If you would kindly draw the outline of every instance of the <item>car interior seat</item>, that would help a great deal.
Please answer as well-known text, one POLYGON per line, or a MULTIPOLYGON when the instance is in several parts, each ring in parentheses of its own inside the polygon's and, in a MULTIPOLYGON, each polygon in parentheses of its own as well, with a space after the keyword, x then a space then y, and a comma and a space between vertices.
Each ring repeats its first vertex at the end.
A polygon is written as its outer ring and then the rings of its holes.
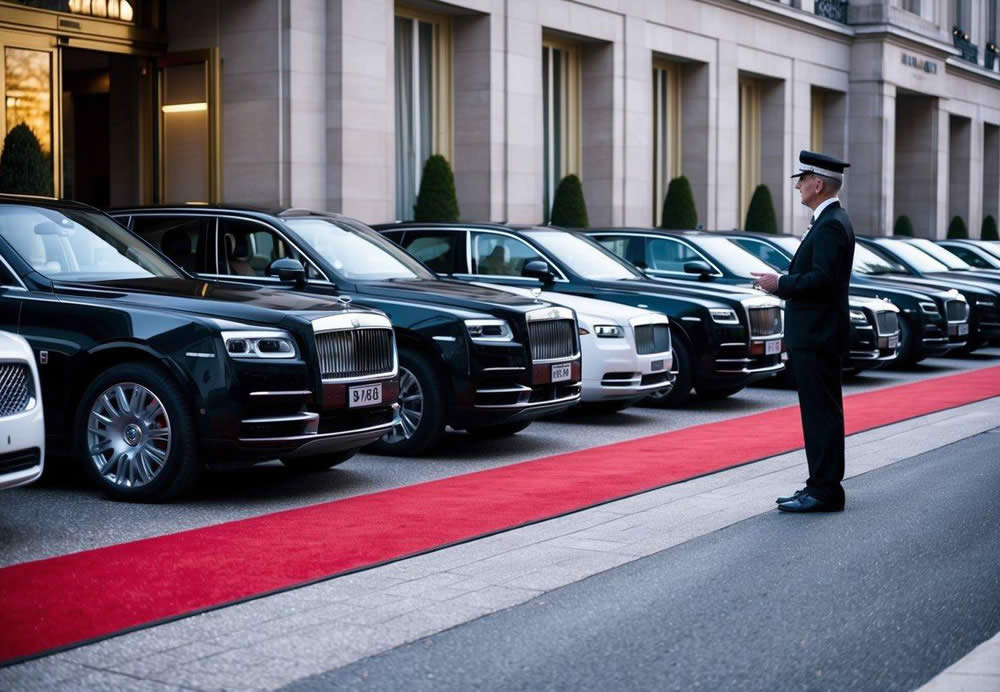
POLYGON ((182 228, 175 228, 166 232, 161 239, 160 246, 163 253, 186 271, 192 273, 196 271, 196 254, 192 249, 190 235, 182 228))
POLYGON ((258 274, 254 270, 249 261, 250 257, 250 249, 248 240, 245 234, 226 233, 224 237, 227 262, 230 274, 244 276, 255 276, 258 274))
POLYGON ((510 256, 509 249, 503 244, 497 244, 488 255, 479 261, 479 273, 493 275, 511 275, 509 264, 510 256))

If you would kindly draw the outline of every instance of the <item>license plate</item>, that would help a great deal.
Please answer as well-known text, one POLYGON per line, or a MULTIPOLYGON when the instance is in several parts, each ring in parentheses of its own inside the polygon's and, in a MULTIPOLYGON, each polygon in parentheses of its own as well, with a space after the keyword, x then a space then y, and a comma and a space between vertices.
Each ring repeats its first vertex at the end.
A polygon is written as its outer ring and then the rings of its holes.
POLYGON ((765 342, 765 355, 773 355, 781 353, 781 340, 774 340, 765 342))
POLYGON ((382 403, 382 383, 376 384, 351 387, 348 390, 348 404, 349 408, 369 406, 382 403))
POLYGON ((968 335, 969 331, 969 324, 959 324, 958 327, 958 335, 963 336, 968 335))
POLYGON ((654 372, 664 370, 665 366, 665 360, 662 359, 658 360, 653 360, 651 363, 651 371, 654 372))
POLYGON ((893 336, 888 338, 888 343, 887 347, 891 349, 895 349, 899 343, 898 337, 893 336))
POLYGON ((571 379, 572 373, 572 368, 570 363, 566 363, 562 364, 555 364, 551 366, 551 382, 557 382, 571 379))

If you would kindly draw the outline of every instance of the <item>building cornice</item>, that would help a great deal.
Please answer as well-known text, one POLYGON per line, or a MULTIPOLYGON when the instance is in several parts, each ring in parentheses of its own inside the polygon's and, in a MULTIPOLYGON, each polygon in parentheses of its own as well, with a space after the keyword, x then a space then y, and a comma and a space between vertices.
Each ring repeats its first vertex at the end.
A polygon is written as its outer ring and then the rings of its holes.
POLYGON ((947 72, 960 72, 961 76, 975 80, 995 88, 1000 84, 1000 74, 986 70, 980 66, 955 57, 949 57, 945 62, 947 72))
POLYGON ((930 38, 891 24, 875 24, 873 25, 856 25, 854 29, 855 41, 884 41, 901 47, 924 51, 943 61, 960 55, 959 50, 945 42, 930 38))
POLYGON ((705 4, 710 4, 729 11, 735 11, 801 31, 807 31, 817 36, 849 43, 854 35, 850 27, 799 9, 787 6, 773 0, 705 0, 705 4))

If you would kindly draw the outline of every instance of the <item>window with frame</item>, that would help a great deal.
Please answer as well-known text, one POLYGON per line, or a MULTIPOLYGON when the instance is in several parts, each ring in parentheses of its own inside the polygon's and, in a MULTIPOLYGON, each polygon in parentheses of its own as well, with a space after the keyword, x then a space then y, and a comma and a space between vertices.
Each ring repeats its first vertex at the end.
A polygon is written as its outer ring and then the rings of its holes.
POLYGON ((307 276, 311 279, 319 279, 323 278, 316 270, 313 265, 295 251, 277 231, 260 223, 224 218, 219 223, 218 249, 219 273, 236 276, 257 277, 267 277, 266 269, 275 260, 285 258, 298 259, 307 269, 307 276))
POLYGON ((561 178, 572 173, 579 174, 580 148, 579 134, 580 126, 580 79, 579 64, 576 47, 572 44, 546 38, 542 46, 543 138, 544 177, 543 186, 544 221, 548 223, 556 188, 561 178))
POLYGON ((741 238, 739 239, 731 239, 731 241, 749 252, 757 258, 780 271, 786 271, 791 261, 781 252, 765 243, 749 238, 741 238))
POLYGON ((452 47, 450 18, 397 7, 394 22, 394 51, 396 199, 396 219, 412 220, 424 164, 431 155, 437 153, 451 160, 452 122, 452 47))
POLYGON ((681 174, 681 151, 680 66, 672 63, 657 61, 653 65, 653 197, 653 226, 659 225, 670 180, 681 174))
POLYGON ((483 275, 520 277, 525 264, 530 261, 542 259, 528 244, 514 237, 490 233, 474 233, 473 238, 473 248, 472 257, 474 264, 473 273, 483 275))
POLYGON ((740 77, 739 84, 739 199, 740 223, 743 223, 753 192, 760 183, 761 169, 760 83, 755 79, 740 77))
POLYGON ((814 88, 811 91, 811 114, 810 145, 811 151, 820 152, 824 151, 823 144, 824 136, 823 127, 825 111, 825 104, 824 91, 814 88))
POLYGON ((456 272, 465 273, 464 261, 459 261, 464 245, 461 241, 465 233, 449 231, 407 231, 403 245, 405 249, 435 272, 447 274, 456 272))
POLYGON ((902 0, 902 8, 906 11, 919 15, 921 14, 921 0, 902 0))
POLYGON ((685 244, 670 238, 653 238, 647 240, 646 254, 649 271, 656 272, 663 272, 684 273, 684 263, 698 260, 705 261, 701 255, 685 244))
POLYGON ((215 260, 211 240, 215 223, 213 218, 203 217, 144 216, 133 216, 131 227, 134 232, 158 249, 180 267, 190 273, 216 273, 215 260))

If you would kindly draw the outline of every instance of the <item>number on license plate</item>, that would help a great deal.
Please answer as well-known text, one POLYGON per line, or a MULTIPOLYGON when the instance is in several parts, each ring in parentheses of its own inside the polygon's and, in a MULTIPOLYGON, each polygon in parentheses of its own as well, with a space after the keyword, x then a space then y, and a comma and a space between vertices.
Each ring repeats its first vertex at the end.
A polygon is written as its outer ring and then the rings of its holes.
POLYGON ((348 390, 348 404, 349 408, 375 405, 382 402, 382 383, 351 387, 348 390))
POLYGON ((563 364, 554 364, 551 368, 551 382, 557 382, 571 379, 572 373, 571 363, 565 363, 563 364))
POLYGON ((653 360, 651 363, 651 371, 653 372, 662 371, 665 367, 665 359, 660 359, 658 360, 653 360))
POLYGON ((899 342, 898 337, 894 336, 893 337, 889 337, 888 342, 888 348, 893 349, 897 347, 899 342))
POLYGON ((781 352, 781 342, 778 340, 774 340, 765 342, 765 355, 772 355, 777 354, 781 352))

